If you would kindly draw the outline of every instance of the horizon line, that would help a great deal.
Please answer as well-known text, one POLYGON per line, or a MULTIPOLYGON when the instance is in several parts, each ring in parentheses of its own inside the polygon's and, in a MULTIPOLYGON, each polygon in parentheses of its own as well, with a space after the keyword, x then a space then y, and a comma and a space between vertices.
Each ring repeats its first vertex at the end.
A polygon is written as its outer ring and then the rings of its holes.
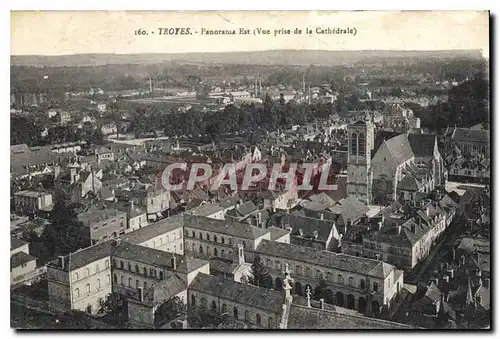
POLYGON ((282 49, 254 50, 216 51, 218 52, 205 52, 201 51, 197 52, 147 52, 125 53, 114 52, 104 53, 93 52, 85 53, 63 54, 10 54, 10 57, 69 57, 74 56, 97 55, 113 55, 117 56, 124 55, 122 56, 131 55, 142 55, 146 54, 155 55, 160 55, 193 54, 210 54, 245 53, 274 52, 284 51, 327 52, 402 52, 453 52, 466 51, 470 52, 475 51, 479 51, 482 57, 489 60, 489 55, 483 55, 482 53, 483 49, 479 48, 471 49, 350 49, 336 50, 314 49, 306 49, 284 48, 282 49))

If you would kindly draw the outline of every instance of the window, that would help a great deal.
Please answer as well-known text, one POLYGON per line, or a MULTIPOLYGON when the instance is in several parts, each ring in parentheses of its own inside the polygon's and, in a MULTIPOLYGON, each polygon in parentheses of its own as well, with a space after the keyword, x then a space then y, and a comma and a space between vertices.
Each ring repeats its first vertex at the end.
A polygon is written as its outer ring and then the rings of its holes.
POLYGON ((124 268, 124 264, 123 261, 120 261, 120 268, 123 269, 124 268))
POLYGON ((353 155, 357 155, 357 137, 356 133, 352 133, 351 138, 351 150, 350 154, 353 155))
POLYGON ((213 237, 213 241, 216 242, 217 242, 217 237, 215 234, 213 237))
POLYGON ((166 238, 166 242, 169 243, 170 242, 169 237, 167 234, 166 238))
POLYGON ((364 279, 361 279, 360 282, 360 288, 363 289, 365 288, 365 283, 364 279))
POLYGON ((228 238, 228 244, 231 245, 232 245, 232 239, 230 238, 228 238))
POLYGON ((199 239, 203 240, 203 236, 201 232, 199 234, 199 239))
POLYGON ((224 303, 222 306, 222 313, 225 314, 227 313, 227 305, 224 303))
POLYGON ((159 279, 162 280, 164 279, 164 275, 163 271, 160 271, 159 274, 159 279))
POLYGON ((323 278, 322 272, 319 270, 317 270, 316 273, 316 278, 321 279, 323 278))
POLYGON ((130 261, 128 264, 128 270, 131 271, 132 271, 132 267, 130 261))
POLYGON ((272 317, 269 317, 268 320, 268 328, 273 328, 274 326, 273 324, 274 322, 272 317))
POLYGON ((109 260, 106 260, 105 263, 105 267, 106 269, 109 268, 109 260))
POLYGON ((261 325, 261 317, 259 313, 257 313, 256 316, 256 323, 257 325, 261 325))
POLYGON ((143 269, 143 274, 147 276, 147 269, 145 266, 143 269))
POLYGON ((209 241, 210 239, 208 231, 206 234, 206 240, 209 241))
POLYGON ((89 294, 90 292, 90 284, 86 284, 86 293, 89 294))
POLYGON ((281 262, 277 260, 275 262, 276 269, 280 270, 281 268, 281 262))
POLYGON ((195 252, 195 244, 193 243, 191 247, 192 247, 192 252, 195 252))
POLYGON ((343 278, 341 274, 340 273, 337 277, 337 281, 339 284, 343 284, 344 283, 343 278))
POLYGON ((224 237, 221 237, 221 243, 224 244, 225 244, 225 240, 224 237))
POLYGON ((80 295, 79 290, 80 289, 76 288, 74 293, 75 297, 75 298, 79 298, 80 295))
POLYGON ((144 290, 146 290, 148 286, 148 285, 146 281, 144 281, 143 286, 144 290))
POLYGON ((75 272, 74 275, 74 281, 78 280, 79 278, 79 276, 77 272, 75 272))
POLYGON ((350 286, 354 286, 354 281, 353 277, 349 277, 349 284, 350 286))
POLYGON ((218 257, 216 256, 218 256, 218 252, 217 248, 214 248, 214 256, 218 257))
POLYGON ((89 268, 86 268, 86 276, 87 278, 90 274, 90 272, 89 268))
POLYGON ((128 281, 128 287, 132 287, 132 278, 129 278, 128 281))
POLYGON ((156 275, 156 271, 152 268, 150 268, 150 275, 151 277, 155 277, 156 275))
POLYGON ((375 282, 373 284, 373 290, 374 292, 378 292, 378 284, 379 283, 375 282))
POLYGON ((119 282, 118 281, 116 273, 115 273, 113 277, 115 283, 119 282))
POLYGON ((249 320, 249 311, 247 310, 245 310, 244 316, 245 322, 248 322, 249 320))
POLYGON ((311 269, 308 267, 306 267, 306 276, 310 277, 311 275, 311 269))
POLYGON ((105 301, 101 298, 99 298, 98 301, 99 306, 103 306, 104 302, 105 301))
POLYGON ((332 273, 331 272, 327 272, 327 278, 326 276, 327 281, 331 281, 332 279, 332 273))
POLYGON ((199 253, 203 253, 203 248, 201 244, 199 247, 199 253))
POLYGON ((192 237, 195 238, 195 231, 192 231, 192 237))
POLYGON ((216 300, 213 300, 211 306, 212 311, 216 311, 217 307, 217 305, 215 301, 216 300))
POLYGON ((100 289, 101 287, 101 282, 99 278, 97 281, 97 288, 100 289))
POLYGON ((237 307, 233 307, 233 317, 236 319, 238 319, 238 311, 237 307))
POLYGON ((224 257, 225 253, 223 248, 221 251, 221 257, 224 257))
POLYGON ((139 272, 139 266, 137 263, 135 266, 135 270, 138 274, 139 272))
POLYGON ((196 306, 196 299, 195 295, 191 295, 191 304, 192 306, 196 306))
POLYGON ((140 286, 140 281, 138 280, 136 280, 136 288, 138 289, 140 286))
POLYGON ((358 145, 359 149, 358 151, 360 156, 365 156, 365 137, 363 133, 361 133, 359 134, 358 145))
POLYGON ((120 281, 121 285, 125 285, 124 276, 121 276, 120 281))
POLYGON ((151 205, 154 204, 154 200, 152 198, 150 202, 151 205))
MULTIPOLYGON (((297 265, 296 268, 296 274, 298 275, 302 275, 302 267, 299 265, 297 265)), ((268 261, 269 263, 269 260, 268 261)))
POLYGON ((109 285, 111 283, 110 279, 110 275, 108 273, 107 278, 107 284, 109 285))
POLYGON ((208 245, 207 246, 207 250, 206 250, 208 255, 211 255, 211 251, 208 245))
POLYGON ((174 245, 174 253, 176 253, 176 245, 174 245))

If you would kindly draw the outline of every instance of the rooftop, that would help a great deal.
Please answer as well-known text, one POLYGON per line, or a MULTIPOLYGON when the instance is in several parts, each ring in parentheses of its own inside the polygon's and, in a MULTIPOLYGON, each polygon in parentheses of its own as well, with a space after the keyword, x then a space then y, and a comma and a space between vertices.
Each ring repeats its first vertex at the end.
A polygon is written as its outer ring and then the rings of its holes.
POLYGON ((198 216, 207 217, 216 213, 220 212, 224 210, 224 207, 209 203, 205 203, 205 204, 200 205, 188 211, 186 211, 187 214, 191 214, 195 216, 198 216))
POLYGON ((153 238, 171 231, 182 227, 184 222, 184 218, 182 214, 180 214, 164 219, 124 235, 120 238, 124 241, 139 245, 153 238))
POLYGON ((254 240, 270 232, 268 230, 249 225, 246 223, 242 223, 232 220, 223 220, 213 219, 206 217, 196 216, 184 214, 184 226, 227 235, 254 240))

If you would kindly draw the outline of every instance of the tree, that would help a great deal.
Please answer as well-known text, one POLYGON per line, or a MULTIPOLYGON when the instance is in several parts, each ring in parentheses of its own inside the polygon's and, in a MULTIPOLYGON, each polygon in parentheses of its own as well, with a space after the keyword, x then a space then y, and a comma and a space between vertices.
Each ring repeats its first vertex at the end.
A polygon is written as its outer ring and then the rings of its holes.
POLYGON ((177 296, 169 299, 160 305, 155 312, 154 319, 155 327, 160 327, 166 323, 176 319, 182 316, 186 315, 187 310, 186 306, 182 300, 177 296))
POLYGON ((330 295, 332 294, 327 292, 329 292, 327 288, 328 287, 325 280, 324 279, 320 279, 317 284, 314 290, 313 296, 315 300, 323 299, 328 303, 333 304, 333 295, 330 295))
POLYGON ((90 245, 90 241, 82 236, 81 229, 82 224, 78 221, 76 212, 69 203, 69 199, 63 198, 57 200, 51 214, 51 225, 45 227, 41 237, 43 243, 48 254, 57 255, 66 255, 79 249, 84 248, 90 245))
POLYGON ((273 287, 272 278, 267 269, 262 265, 261 260, 259 255, 257 255, 254 259, 254 261, 251 267, 252 268, 253 278, 250 279, 250 283, 257 286, 267 288, 269 289, 273 287))

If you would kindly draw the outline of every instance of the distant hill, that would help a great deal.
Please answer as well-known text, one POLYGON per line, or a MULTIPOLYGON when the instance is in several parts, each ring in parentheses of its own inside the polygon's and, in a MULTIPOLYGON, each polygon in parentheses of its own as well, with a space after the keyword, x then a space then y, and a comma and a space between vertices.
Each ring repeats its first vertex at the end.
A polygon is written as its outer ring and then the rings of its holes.
POLYGON ((24 56, 11 56, 11 66, 35 66, 42 67, 65 66, 83 66, 117 64, 153 64, 174 62, 189 63, 236 64, 271 65, 316 65, 333 66, 348 63, 354 63, 362 61, 392 61, 400 59, 465 58, 482 59, 481 51, 477 50, 409 51, 335 51, 313 50, 270 50, 272 51, 245 52, 209 53, 133 54, 86 54, 51 56, 28 55, 24 56))

